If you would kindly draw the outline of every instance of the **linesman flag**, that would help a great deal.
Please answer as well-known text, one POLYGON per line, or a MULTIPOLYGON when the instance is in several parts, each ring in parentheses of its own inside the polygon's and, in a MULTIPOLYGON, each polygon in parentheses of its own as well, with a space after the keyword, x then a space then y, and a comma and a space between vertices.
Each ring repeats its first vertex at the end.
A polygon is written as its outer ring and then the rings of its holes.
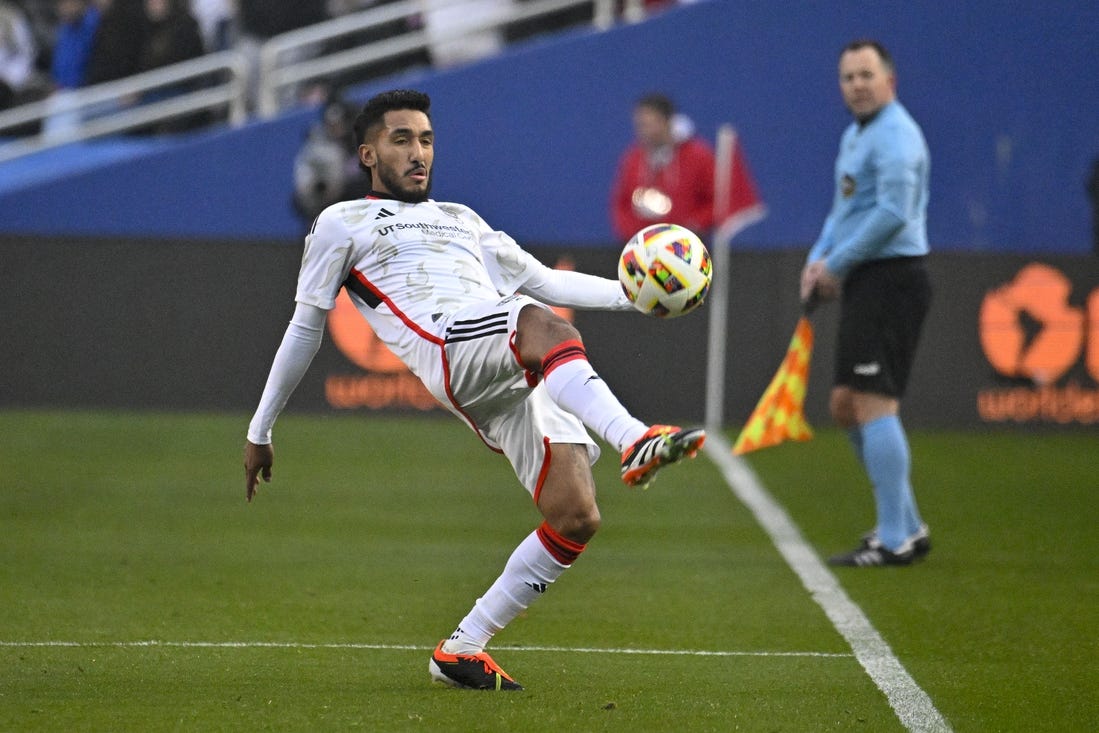
POLYGON ((731 452, 739 455, 763 448, 773 446, 788 440, 807 441, 813 437, 812 431, 804 416, 804 401, 807 390, 814 335, 811 323, 807 316, 802 316, 799 320, 783 361, 757 405, 744 426, 731 452))

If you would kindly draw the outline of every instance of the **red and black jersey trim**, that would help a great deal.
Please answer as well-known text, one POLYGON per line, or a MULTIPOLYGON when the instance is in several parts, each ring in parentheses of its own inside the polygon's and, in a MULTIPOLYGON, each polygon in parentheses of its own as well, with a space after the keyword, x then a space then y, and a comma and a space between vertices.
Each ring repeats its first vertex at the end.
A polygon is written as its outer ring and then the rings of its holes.
POLYGON ((348 291, 353 293, 359 297, 369 308, 376 309, 383 301, 380 295, 364 282, 355 276, 354 272, 344 281, 343 285, 348 291))
POLYGON ((386 304, 394 315, 408 328, 420 337, 433 344, 438 348, 443 370, 443 378, 447 397, 454 409, 478 435, 488 447, 498 453, 503 451, 487 441, 475 421, 469 416, 453 393, 449 361, 445 348, 446 342, 423 328, 410 318, 362 273, 352 267, 344 286, 354 293, 373 309, 382 303, 386 304))

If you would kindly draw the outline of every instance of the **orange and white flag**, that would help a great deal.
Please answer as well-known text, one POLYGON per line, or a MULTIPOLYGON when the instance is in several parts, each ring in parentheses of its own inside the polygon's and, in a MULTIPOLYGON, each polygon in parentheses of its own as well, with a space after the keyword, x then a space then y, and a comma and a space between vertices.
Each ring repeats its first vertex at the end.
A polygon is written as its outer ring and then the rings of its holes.
POLYGON ((813 343, 813 330, 809 319, 803 315, 799 320, 783 361, 757 405, 742 429, 731 451, 739 455, 787 441, 807 441, 814 436, 804 414, 804 402, 807 390, 813 343))

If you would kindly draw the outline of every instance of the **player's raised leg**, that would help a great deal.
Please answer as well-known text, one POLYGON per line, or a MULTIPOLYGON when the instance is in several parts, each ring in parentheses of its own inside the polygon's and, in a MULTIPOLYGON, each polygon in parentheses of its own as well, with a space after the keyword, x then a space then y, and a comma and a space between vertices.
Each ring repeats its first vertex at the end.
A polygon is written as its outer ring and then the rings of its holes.
POLYGON ((705 439, 705 431, 698 429, 685 430, 671 425, 647 426, 629 413, 590 364, 579 333, 572 325, 547 309, 529 306, 521 312, 517 326, 516 348, 525 367, 541 374, 548 392, 555 403, 576 416, 605 441, 615 446, 622 455, 622 479, 628 485, 646 489, 660 468, 697 454, 705 439))

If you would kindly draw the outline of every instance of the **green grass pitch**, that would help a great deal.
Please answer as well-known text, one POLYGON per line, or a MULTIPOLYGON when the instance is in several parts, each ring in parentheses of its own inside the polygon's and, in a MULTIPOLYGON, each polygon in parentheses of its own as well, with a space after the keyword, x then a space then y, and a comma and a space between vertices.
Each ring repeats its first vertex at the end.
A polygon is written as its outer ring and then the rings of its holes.
MULTIPOLYGON (((582 558, 551 590, 493 642, 494 657, 528 689, 511 695, 452 690, 431 684, 426 669, 430 647, 449 632, 539 518, 506 464, 452 418, 284 415, 277 428, 275 480, 245 504, 241 458, 246 415, 229 416, 0 411, 0 731, 321 730, 419 731, 893 731, 903 726, 828 619, 706 457, 669 470, 645 493, 621 486, 610 450, 595 467, 605 525, 582 558)), ((911 435, 918 494, 936 544, 928 562, 908 569, 837 570, 839 581, 956 731, 1089 731, 1099 727, 1099 452, 1095 433, 915 433, 911 435)), ((870 494, 840 433, 821 429, 814 440, 749 455, 751 465, 821 556, 846 548, 873 522, 870 494)))

